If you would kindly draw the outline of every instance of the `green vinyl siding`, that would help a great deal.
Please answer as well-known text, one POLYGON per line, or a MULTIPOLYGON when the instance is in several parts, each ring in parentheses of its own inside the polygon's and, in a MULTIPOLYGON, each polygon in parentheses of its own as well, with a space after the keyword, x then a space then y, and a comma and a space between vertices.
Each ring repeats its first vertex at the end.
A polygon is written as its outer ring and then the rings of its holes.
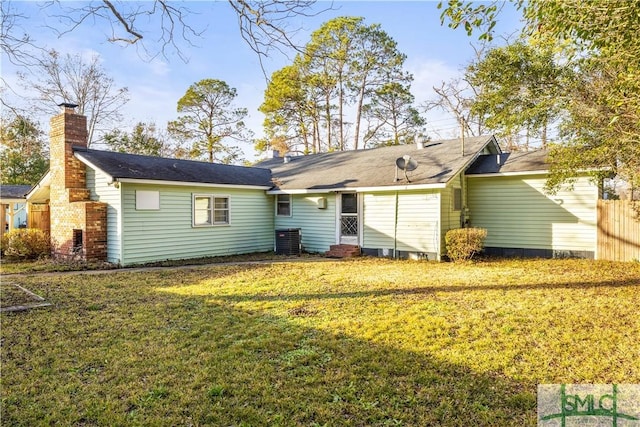
POLYGON ((164 186, 123 183, 121 187, 123 196, 123 264, 127 265, 171 259, 183 259, 257 252, 273 250, 273 206, 272 197, 266 195, 264 190, 218 188, 212 187, 164 186), (229 224, 200 227, 193 227, 193 198, 195 194, 229 197, 229 224), (160 210, 135 210, 135 190, 160 191, 160 210))
MULTIPOLYGON (((301 242, 305 251, 312 252, 326 252, 332 244, 336 243, 336 234, 335 230, 336 222, 336 202, 334 194, 313 195, 315 194, 306 194, 304 195, 291 195, 291 216, 275 216, 275 229, 297 228, 301 228, 301 242), (326 208, 319 210, 319 202, 321 198, 326 199, 326 208)), ((274 207, 266 212, 275 212, 275 195, 273 198, 274 207)))
POLYGON ((380 193, 367 193, 363 195, 364 225, 363 247, 375 249, 391 249, 395 248, 400 251, 439 253, 440 217, 440 195, 438 191, 426 191, 410 192, 405 191, 397 193, 397 227, 396 223, 396 192, 380 193))
POLYGON ((121 242, 122 238, 121 215, 122 211, 121 194, 120 189, 109 183, 111 178, 99 171, 86 167, 86 177, 87 187, 90 191, 90 196, 91 200, 103 202, 107 204, 107 261, 113 263, 122 264, 122 259, 121 251, 122 247, 121 242))
POLYGON ((525 176, 521 177, 469 177, 468 181, 469 206, 472 226, 485 228, 489 231, 485 243, 486 247, 589 251, 596 251, 596 234, 598 187, 585 177, 578 178, 572 189, 564 188, 554 195, 547 195, 543 190, 546 178, 541 176, 525 176))
POLYGON ((461 227, 461 210, 454 210, 454 192, 457 187, 462 190, 462 205, 465 206, 466 202, 466 189, 463 185, 461 175, 456 175, 441 192, 441 217, 442 225, 440 237, 441 241, 442 255, 446 254, 445 234, 452 229, 456 229, 461 227))
MULTIPOLYGON (((462 186, 460 174, 448 183, 447 187, 442 190, 441 195, 442 229, 442 238, 444 243, 444 235, 448 230, 453 229, 460 228, 460 220, 461 210, 454 210, 454 190, 457 188, 464 190, 462 186)), ((463 200, 462 204, 465 205, 465 196, 463 192, 463 200)))

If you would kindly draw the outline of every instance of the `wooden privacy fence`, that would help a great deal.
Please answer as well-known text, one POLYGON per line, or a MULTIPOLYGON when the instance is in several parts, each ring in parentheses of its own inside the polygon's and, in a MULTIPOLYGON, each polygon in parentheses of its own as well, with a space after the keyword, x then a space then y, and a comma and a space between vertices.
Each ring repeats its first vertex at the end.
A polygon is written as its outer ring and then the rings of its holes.
MULTIPOLYGON (((599 259, 618 261, 627 261, 640 260, 640 219, 635 215, 633 202, 626 200, 598 200, 598 218, 597 253, 599 259)), ((640 202, 635 202, 639 208, 640 202)))
POLYGON ((45 233, 50 234, 50 221, 49 204, 29 204, 28 211, 28 228, 36 228, 44 231, 45 233))

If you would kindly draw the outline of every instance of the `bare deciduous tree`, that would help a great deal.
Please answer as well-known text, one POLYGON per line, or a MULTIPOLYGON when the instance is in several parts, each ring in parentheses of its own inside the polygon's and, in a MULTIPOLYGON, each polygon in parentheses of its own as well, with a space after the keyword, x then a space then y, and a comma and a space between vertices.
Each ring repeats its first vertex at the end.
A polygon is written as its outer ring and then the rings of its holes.
POLYGON ((107 37, 108 42, 135 45, 141 48, 147 59, 152 59, 160 54, 166 56, 168 50, 174 50, 183 61, 188 60, 179 46, 183 41, 191 45, 193 40, 201 35, 205 29, 197 29, 189 23, 189 16, 193 13, 186 7, 177 5, 181 3, 162 0, 143 2, 113 1, 106 0, 75 3, 68 3, 56 0, 48 2, 44 9, 61 24, 48 27, 60 37, 72 32, 79 27, 97 21, 106 22, 112 30, 107 37), (147 43, 148 39, 153 42, 147 43))
POLYGON ((473 116, 471 112, 471 103, 473 99, 473 88, 463 79, 455 78, 447 82, 443 81, 439 87, 432 87, 437 96, 435 100, 426 102, 422 107, 427 111, 434 109, 439 109, 451 114, 457 121, 460 126, 461 133, 467 136, 474 136, 479 135, 485 130, 481 119, 473 116))
POLYGON ((33 40, 26 30, 20 26, 20 21, 28 19, 25 15, 17 12, 10 1, 2 1, 0 4, 0 15, 1 19, 0 32, 0 48, 6 56, 8 60, 17 65, 21 65, 34 62, 33 52, 35 45, 33 40))
POLYGON ((312 7, 316 4, 316 0, 260 0, 256 1, 238 0, 227 0, 237 15, 241 35, 254 52, 258 54, 261 65, 263 58, 268 57, 271 51, 276 50, 287 56, 287 50, 292 48, 296 51, 301 52, 302 48, 294 42, 293 37, 300 29, 299 27, 291 27, 291 23, 297 18, 315 16, 331 8, 329 7, 313 12, 312 7))
POLYGON ((97 142, 100 138, 102 131, 109 129, 111 124, 116 123, 121 120, 120 108, 129 100, 127 87, 118 88, 112 79, 100 65, 98 56, 94 56, 86 62, 80 54, 72 55, 63 55, 52 49, 37 64, 29 67, 29 75, 23 72, 19 74, 20 79, 25 88, 35 91, 36 97, 33 101, 37 103, 34 109, 51 114, 57 114, 58 109, 57 105, 62 102, 78 104, 78 113, 88 116, 88 144, 97 142))
MULTIPOLYGON (((176 53, 184 62, 188 60, 183 47, 184 42, 190 47, 207 29, 194 26, 194 8, 180 3, 166 0, 138 1, 98 0, 74 3, 57 0, 51 0, 42 5, 42 14, 55 19, 55 23, 47 27, 59 37, 72 32, 82 26, 93 25, 97 22, 106 22, 112 30, 106 37, 109 42, 138 46, 148 60, 160 55, 167 57, 169 53, 176 53)), ((296 18, 314 16, 332 7, 313 10, 316 0, 227 0, 237 17, 241 36, 258 55, 261 63, 274 49, 284 53, 290 49, 297 47, 292 37, 301 28, 291 24, 296 18)), ((18 25, 20 20, 27 21, 27 17, 16 12, 9 0, 3 0, 2 5, 2 37, 1 48, 9 57, 25 62, 35 44, 29 34, 18 25)))

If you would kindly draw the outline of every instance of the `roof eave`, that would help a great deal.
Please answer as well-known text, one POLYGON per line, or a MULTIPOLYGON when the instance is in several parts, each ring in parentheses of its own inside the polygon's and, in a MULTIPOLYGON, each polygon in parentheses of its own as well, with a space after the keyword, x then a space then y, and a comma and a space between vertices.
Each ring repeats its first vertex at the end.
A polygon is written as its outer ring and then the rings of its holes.
POLYGON ((497 177, 519 176, 530 175, 545 175, 549 174, 549 170, 533 170, 529 171, 523 171, 503 172, 487 173, 475 174, 471 174, 465 175, 469 178, 497 177))
POLYGON ((182 186, 205 187, 233 188, 242 189, 270 190, 273 187, 266 185, 263 186, 259 185, 229 184, 208 183, 200 182, 172 181, 128 178, 119 178, 115 177, 113 180, 114 182, 138 184, 161 185, 182 186))
POLYGON ((37 200, 33 200, 39 192, 44 191, 44 189, 49 187, 51 182, 51 172, 47 171, 43 177, 32 187, 30 191, 26 194, 25 199, 30 202, 35 203, 39 201, 43 201, 46 199, 41 198, 37 200))
MULTIPOLYGON (((547 175, 551 174, 550 169, 538 169, 536 170, 521 171, 501 172, 489 173, 473 174, 469 174, 466 176, 470 178, 483 177, 493 177, 500 176, 504 177, 509 176, 541 175, 547 175)), ((584 176, 611 169, 612 168, 590 168, 588 169, 580 169, 575 172, 574 176, 584 176)))
POLYGON ((6 197, 0 197, 0 199, 2 202, 3 203, 9 203, 7 204, 16 203, 24 203, 26 200, 26 198, 6 197))

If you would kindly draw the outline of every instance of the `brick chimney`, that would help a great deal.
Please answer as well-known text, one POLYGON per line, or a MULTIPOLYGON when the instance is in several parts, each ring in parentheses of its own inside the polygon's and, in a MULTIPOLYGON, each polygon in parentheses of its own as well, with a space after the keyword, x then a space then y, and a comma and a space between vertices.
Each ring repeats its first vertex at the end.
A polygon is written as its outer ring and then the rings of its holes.
POLYGON ((63 112, 50 120, 50 171, 51 175, 50 200, 51 237, 54 248, 53 257, 65 259, 76 259, 88 261, 106 261, 106 204, 90 200, 90 192, 86 184, 86 166, 73 156, 73 147, 87 147, 87 134, 86 117, 75 113, 76 104, 60 104, 63 112))

